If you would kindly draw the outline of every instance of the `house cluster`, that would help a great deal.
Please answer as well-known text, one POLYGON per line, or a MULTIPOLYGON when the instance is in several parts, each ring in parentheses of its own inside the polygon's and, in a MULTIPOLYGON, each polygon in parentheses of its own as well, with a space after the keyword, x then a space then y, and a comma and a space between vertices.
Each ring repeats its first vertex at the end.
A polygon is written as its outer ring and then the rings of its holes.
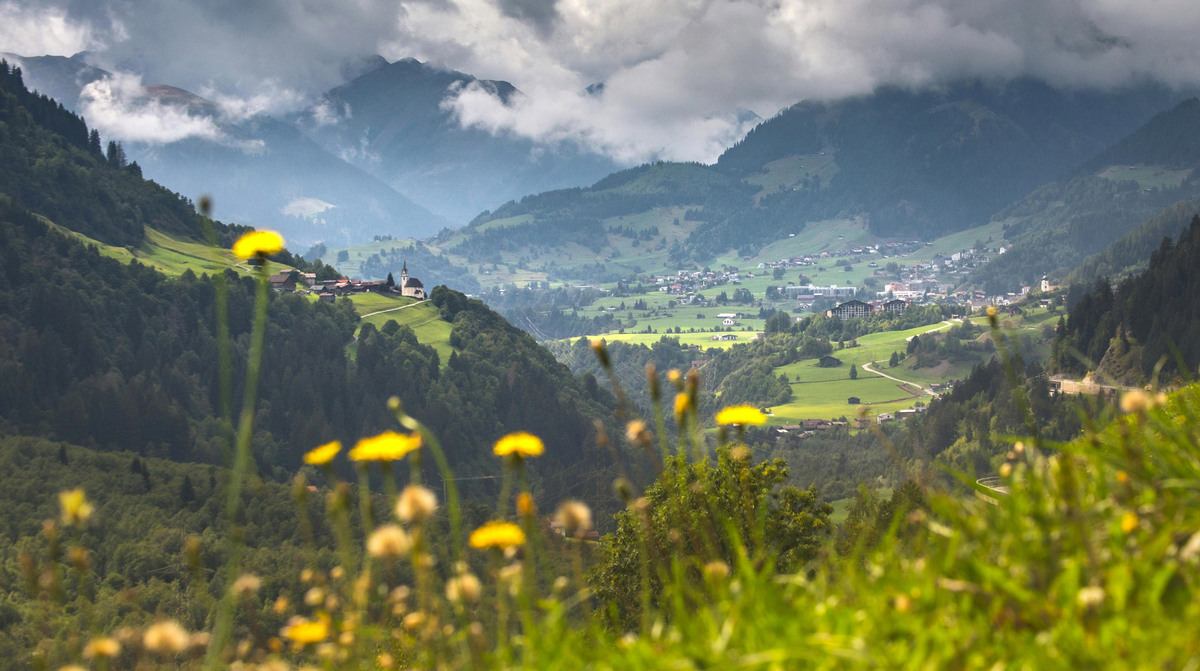
POLYGON ((848 423, 844 421, 835 421, 823 419, 804 419, 800 424, 779 426, 774 429, 775 433, 783 435, 793 435, 801 438, 813 435, 819 431, 825 431, 848 426, 848 423))
POLYGON ((869 316, 877 312, 895 314, 902 314, 908 305, 908 301, 903 300, 898 299, 876 301, 869 303, 855 299, 841 303, 834 308, 826 312, 826 316, 830 318, 835 317, 844 320, 869 316))
POLYGON ((754 278, 753 274, 742 275, 737 271, 681 271, 674 275, 649 278, 660 292, 685 297, 684 303, 694 303, 698 292, 727 284, 734 285, 740 285, 743 278, 754 278))
POLYGON ((315 273, 303 273, 293 270, 273 275, 269 279, 270 286, 277 292, 315 293, 322 302, 333 302, 336 297, 362 293, 397 294, 422 300, 426 298, 423 285, 419 279, 409 276, 405 262, 399 282, 391 286, 386 280, 370 281, 362 281, 345 277, 317 283, 315 273))

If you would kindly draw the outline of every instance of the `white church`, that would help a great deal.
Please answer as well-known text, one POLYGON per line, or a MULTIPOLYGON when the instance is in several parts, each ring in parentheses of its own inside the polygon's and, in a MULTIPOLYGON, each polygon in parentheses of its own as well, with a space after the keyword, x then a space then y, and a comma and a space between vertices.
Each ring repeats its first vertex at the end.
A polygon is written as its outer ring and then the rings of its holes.
POLYGON ((419 300, 423 300, 427 297, 422 282, 414 277, 409 278, 406 261, 404 262, 399 281, 396 285, 402 296, 415 298, 419 300))

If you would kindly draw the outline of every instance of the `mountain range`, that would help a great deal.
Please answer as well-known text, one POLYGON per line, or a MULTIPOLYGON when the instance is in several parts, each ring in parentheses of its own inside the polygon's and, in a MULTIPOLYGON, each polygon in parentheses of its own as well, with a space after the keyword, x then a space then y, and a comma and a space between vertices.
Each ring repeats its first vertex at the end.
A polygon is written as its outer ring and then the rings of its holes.
POLYGON ((376 67, 325 94, 314 106, 291 120, 329 151, 372 174, 430 210, 456 223, 465 223, 483 211, 531 193, 591 183, 620 168, 616 163, 567 141, 553 147, 540 146, 529 140, 505 135, 493 135, 480 128, 463 128, 445 102, 450 92, 476 85, 506 101, 521 93, 509 82, 478 79, 468 74, 437 68, 410 58, 388 63, 381 58, 376 67))
MULTIPOLYGON (((349 82, 325 94, 307 110, 278 118, 263 113, 231 118, 215 103, 187 90, 164 84, 142 85, 139 98, 199 120, 211 120, 217 132, 165 142, 141 142, 123 138, 126 154, 164 184, 187 195, 213 194, 220 217, 245 224, 279 229, 304 248, 319 242, 334 246, 359 243, 380 235, 421 238, 471 218, 483 210, 527 193, 591 182, 617 168, 613 162, 568 143, 549 149, 528 141, 461 127, 442 102, 456 88, 475 83, 506 98, 517 93, 511 83, 480 80, 461 73, 442 70, 408 59, 391 63, 378 56, 345 69, 349 82)), ((4 55, 20 66, 29 85, 79 112, 85 108, 81 94, 87 85, 113 78, 113 73, 88 64, 86 52, 73 57, 4 55)))

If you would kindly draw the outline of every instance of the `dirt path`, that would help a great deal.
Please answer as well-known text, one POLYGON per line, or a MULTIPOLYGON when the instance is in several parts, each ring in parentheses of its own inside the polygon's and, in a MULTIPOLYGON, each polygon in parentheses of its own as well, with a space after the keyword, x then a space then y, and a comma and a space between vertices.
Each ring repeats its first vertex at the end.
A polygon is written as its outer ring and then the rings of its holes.
POLYGON ((395 311, 416 306, 428 302, 428 298, 411 304, 389 308, 365 314, 360 316, 360 319, 362 319, 376 315, 395 311))

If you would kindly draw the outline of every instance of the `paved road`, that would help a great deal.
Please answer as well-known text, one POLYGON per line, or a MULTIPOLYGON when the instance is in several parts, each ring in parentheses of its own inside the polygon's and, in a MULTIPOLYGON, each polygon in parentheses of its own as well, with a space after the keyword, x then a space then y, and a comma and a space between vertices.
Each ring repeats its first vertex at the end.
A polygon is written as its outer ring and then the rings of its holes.
POLYGON ((927 395, 932 396, 938 395, 930 389, 923 386, 917 383, 900 379, 874 369, 870 367, 878 362, 863 363, 862 369, 867 372, 873 373, 905 385, 919 389, 927 395))
MULTIPOLYGON (((926 387, 918 383, 900 379, 870 367, 876 364, 881 363, 881 361, 874 362, 864 363, 862 367, 864 371, 871 372, 886 378, 921 390, 925 394, 929 396, 937 396, 937 393, 926 387)), ((941 325, 934 327, 922 333, 921 335, 941 330, 955 325, 954 322, 962 323, 962 319, 956 319, 952 321, 948 320, 941 322, 941 325)), ((909 336, 905 341, 910 341, 915 336, 909 336)))

